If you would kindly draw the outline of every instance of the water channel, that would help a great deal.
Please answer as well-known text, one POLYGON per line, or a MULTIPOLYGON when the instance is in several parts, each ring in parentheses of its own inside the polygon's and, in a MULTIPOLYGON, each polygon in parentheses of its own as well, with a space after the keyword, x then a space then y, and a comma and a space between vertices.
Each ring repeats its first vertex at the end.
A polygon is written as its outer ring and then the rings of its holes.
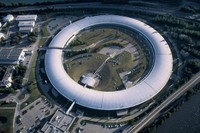
POLYGON ((166 120, 162 125, 158 127, 155 133, 200 133, 200 92, 198 92, 198 93, 191 97, 191 99, 183 104, 178 110, 177 112, 173 113, 171 117, 166 120))

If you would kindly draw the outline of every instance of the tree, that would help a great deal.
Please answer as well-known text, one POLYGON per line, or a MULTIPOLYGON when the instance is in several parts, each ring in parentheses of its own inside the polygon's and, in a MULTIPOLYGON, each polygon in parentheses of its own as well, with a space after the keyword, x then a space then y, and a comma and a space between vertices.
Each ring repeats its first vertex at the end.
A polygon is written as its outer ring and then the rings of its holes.
POLYGON ((124 4, 128 3, 128 0, 101 0, 102 3, 109 4, 124 4))

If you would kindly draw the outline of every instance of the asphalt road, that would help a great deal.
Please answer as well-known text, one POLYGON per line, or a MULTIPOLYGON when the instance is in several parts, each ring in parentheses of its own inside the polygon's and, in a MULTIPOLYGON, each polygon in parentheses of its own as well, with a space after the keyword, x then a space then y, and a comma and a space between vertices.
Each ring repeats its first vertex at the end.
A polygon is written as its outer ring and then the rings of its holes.
MULTIPOLYGON (((48 8, 51 9, 51 8, 56 9, 76 9, 80 8, 85 9, 83 8, 87 9, 91 8, 98 9, 115 9, 125 11, 125 10, 132 11, 145 11, 158 14, 163 14, 161 15, 168 14, 172 14, 176 16, 183 17, 184 17, 188 15, 186 13, 178 12, 177 9, 173 8, 163 8, 148 7, 140 6, 126 5, 122 5, 118 6, 111 4, 101 4, 101 2, 93 2, 91 3, 83 3, 65 4, 57 4, 42 6, 32 6, 14 7, 6 7, 0 8, 0 12, 13 12, 26 11, 43 10, 48 8)), ((83 13, 84 15, 84 12, 83 13)))
POLYGON ((152 120, 160 113, 160 111, 166 107, 175 100, 181 96, 188 90, 195 86, 196 85, 200 82, 200 73, 197 74, 190 80, 186 83, 180 88, 166 99, 164 102, 157 107, 145 117, 136 125, 130 130, 129 129, 129 133, 136 133, 138 132, 143 128, 152 120))

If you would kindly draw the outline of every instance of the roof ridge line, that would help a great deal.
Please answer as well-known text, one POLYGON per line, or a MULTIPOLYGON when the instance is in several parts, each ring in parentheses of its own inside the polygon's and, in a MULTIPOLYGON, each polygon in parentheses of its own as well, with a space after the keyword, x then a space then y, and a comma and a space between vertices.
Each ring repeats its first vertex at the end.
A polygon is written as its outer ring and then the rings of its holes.
POLYGON ((153 91, 158 92, 156 90, 145 81, 144 81, 153 91))

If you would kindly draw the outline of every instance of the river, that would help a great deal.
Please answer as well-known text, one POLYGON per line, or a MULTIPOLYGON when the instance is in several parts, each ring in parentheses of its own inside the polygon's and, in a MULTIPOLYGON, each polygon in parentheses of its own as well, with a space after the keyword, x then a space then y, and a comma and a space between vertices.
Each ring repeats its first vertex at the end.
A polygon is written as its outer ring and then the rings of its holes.
POLYGON ((183 104, 178 110, 177 112, 173 113, 171 117, 166 120, 162 125, 158 127, 155 133, 200 133, 200 92, 198 92, 198 93, 191 97, 191 99, 183 104))

